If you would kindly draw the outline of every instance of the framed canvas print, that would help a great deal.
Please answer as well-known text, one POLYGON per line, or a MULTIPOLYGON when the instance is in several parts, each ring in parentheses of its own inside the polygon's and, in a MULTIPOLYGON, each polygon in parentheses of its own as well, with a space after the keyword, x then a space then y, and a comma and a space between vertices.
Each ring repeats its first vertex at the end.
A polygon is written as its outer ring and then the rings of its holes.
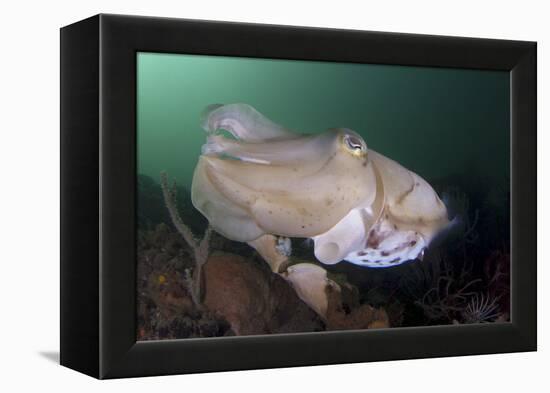
POLYGON ((106 378, 536 350, 536 43, 526 42, 107 15, 98 16, 61 28, 61 364, 95 377, 106 378))

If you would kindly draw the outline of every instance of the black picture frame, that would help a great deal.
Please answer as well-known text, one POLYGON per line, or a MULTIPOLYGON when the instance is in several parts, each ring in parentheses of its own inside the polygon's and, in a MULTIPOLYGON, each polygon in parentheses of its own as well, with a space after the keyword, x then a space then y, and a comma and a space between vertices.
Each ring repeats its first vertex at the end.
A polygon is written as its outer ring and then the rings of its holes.
POLYGON ((312 365, 527 351, 536 351, 536 170, 536 42, 530 42, 309 28, 100 14, 61 29, 61 364, 97 378, 107 378, 312 365), (510 72, 511 94, 511 323, 408 328, 140 342, 136 340, 136 56, 137 51, 385 64, 501 70, 510 72))

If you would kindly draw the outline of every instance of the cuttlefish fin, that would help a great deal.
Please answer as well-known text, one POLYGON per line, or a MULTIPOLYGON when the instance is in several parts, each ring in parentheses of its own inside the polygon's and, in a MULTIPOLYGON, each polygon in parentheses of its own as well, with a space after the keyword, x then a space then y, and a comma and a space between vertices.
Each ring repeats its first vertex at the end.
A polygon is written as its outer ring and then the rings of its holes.
POLYGON ((246 104, 237 103, 224 105, 220 104, 209 105, 204 111, 201 116, 201 126, 206 132, 211 133, 221 129, 227 130, 237 139, 250 142, 258 142, 268 140, 289 138, 296 137, 295 133, 275 123, 263 115, 251 106, 246 104))
POLYGON ((263 259, 267 262, 274 273, 279 273, 285 270, 290 254, 290 239, 286 238, 282 238, 272 235, 267 234, 247 243, 257 251, 263 259))

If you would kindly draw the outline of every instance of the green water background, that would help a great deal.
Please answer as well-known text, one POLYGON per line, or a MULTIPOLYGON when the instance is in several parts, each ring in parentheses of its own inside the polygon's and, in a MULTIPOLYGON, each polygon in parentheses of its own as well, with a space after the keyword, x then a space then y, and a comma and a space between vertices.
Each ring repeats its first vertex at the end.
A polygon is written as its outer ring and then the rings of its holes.
POLYGON ((509 182, 510 148, 509 76, 508 72, 457 69, 243 58, 171 54, 137 53, 137 97, 138 173, 147 175, 158 181, 160 172, 165 171, 181 185, 191 187, 192 174, 206 136, 199 125, 201 113, 206 106, 215 103, 248 103, 274 121, 299 132, 312 133, 335 127, 348 127, 361 134, 369 147, 393 159, 429 180, 457 174, 464 176, 470 174, 498 183, 509 182))

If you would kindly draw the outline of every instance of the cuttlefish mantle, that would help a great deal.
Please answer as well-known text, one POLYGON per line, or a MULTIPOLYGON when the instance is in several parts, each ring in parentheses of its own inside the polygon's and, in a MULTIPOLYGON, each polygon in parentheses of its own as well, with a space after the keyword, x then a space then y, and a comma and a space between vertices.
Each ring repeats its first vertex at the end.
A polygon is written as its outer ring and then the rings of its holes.
POLYGON ((277 258, 276 254, 270 255, 278 237, 288 238, 297 237, 313 239, 316 259, 325 264, 333 264, 344 261, 367 267, 383 267, 394 266, 422 256, 425 249, 437 233, 448 224, 447 210, 435 191, 424 179, 392 160, 370 149, 359 134, 347 128, 332 129, 316 134, 300 134, 276 124, 245 103, 209 106, 204 114, 202 124, 207 136, 194 173, 192 189, 192 204, 207 218, 214 229, 228 239, 248 243, 258 250, 266 260, 277 258), (234 138, 222 136, 220 129, 228 131, 234 138))

